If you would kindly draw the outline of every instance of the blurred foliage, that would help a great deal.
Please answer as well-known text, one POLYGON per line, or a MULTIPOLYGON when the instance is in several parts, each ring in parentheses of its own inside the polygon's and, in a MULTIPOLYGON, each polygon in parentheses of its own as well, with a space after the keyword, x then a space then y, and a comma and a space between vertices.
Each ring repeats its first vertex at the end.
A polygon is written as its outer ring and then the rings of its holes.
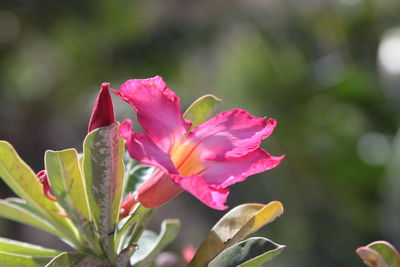
MULTIPOLYGON (((204 93, 211 93, 224 100, 218 110, 242 107, 259 116, 267 115, 279 120, 276 131, 265 144, 265 148, 274 155, 287 154, 280 167, 233 187, 229 203, 231 207, 244 202, 267 202, 274 199, 282 201, 286 208, 285 216, 267 230, 270 238, 288 246, 284 254, 273 262, 275 266, 363 266, 353 251, 357 247, 377 239, 386 239, 396 247, 400 247, 399 216, 391 216, 399 193, 386 197, 384 189, 394 189, 400 175, 395 168, 384 169, 395 154, 391 144, 399 123, 399 73, 388 76, 377 62, 379 44, 387 30, 400 25, 400 2, 396 0, 315 0, 181 1, 148 1, 100 0, 96 1, 2 0, 0 4, 0 137, 13 143, 23 158, 38 171, 43 167, 41 155, 46 148, 57 149, 78 146, 86 132, 86 127, 95 94, 103 81, 109 81, 114 89, 128 78, 143 78, 161 75, 182 100, 183 108, 204 93)), ((210 227, 221 214, 190 201, 190 214, 204 212, 202 218, 210 227)), ((133 113, 116 102, 120 120, 133 113)), ((199 243, 201 239, 182 241, 199 243)))

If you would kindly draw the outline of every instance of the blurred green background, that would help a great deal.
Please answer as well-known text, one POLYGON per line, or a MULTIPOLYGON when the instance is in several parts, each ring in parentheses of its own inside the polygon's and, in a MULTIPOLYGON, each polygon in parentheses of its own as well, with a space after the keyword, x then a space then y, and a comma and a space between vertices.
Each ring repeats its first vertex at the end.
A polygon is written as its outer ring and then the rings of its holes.
MULTIPOLYGON (((81 148, 92 106, 102 81, 108 81, 115 90, 128 78, 144 78, 161 75, 180 98, 185 109, 197 98, 209 92, 223 99, 218 111, 241 107, 254 115, 273 117, 279 122, 275 132, 263 145, 273 155, 286 154, 286 158, 277 169, 249 178, 246 182, 232 186, 228 205, 232 207, 245 202, 267 202, 280 199, 286 209, 284 215, 259 233, 289 247, 271 262, 271 266, 363 266, 354 251, 357 247, 378 239, 385 239, 400 247, 400 137, 396 138, 400 112, 400 27, 400 2, 396 0, 270 0, 194 1, 172 0, 165 1, 83 0, 56 1, 44 0, 0 0, 0 139, 11 142, 23 158, 37 171, 43 169, 43 156, 46 149, 81 148)), ((186 193, 157 211, 152 227, 157 230, 159 221, 166 216, 182 218, 183 228, 179 240, 169 249, 178 251, 187 244, 198 245, 211 227, 224 213, 210 209, 186 193)), ((45 233, 1 219, 0 235, 59 248, 64 245, 45 233)), ((118 120, 134 114, 127 105, 115 98, 118 120)), ((7 187, 1 183, 0 192, 2 198, 12 194, 7 187)))

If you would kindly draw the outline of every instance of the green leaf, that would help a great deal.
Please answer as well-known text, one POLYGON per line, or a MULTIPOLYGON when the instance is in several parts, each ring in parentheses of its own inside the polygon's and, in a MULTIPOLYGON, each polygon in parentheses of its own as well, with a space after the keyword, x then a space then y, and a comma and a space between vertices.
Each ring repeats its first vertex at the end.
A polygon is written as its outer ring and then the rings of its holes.
POLYGON ((201 97, 194 102, 192 104, 186 111, 184 114, 184 118, 188 120, 192 121, 192 127, 191 129, 195 126, 211 118, 216 107, 221 101, 222 100, 212 95, 206 95, 201 97))
POLYGON ((141 205, 137 205, 137 206, 133 212, 127 217, 120 221, 117 226, 114 241, 117 248, 117 252, 119 252, 124 248, 128 246, 128 244, 126 244, 127 238, 131 232, 131 231, 133 227, 140 217, 145 216, 145 212, 146 213, 150 212, 150 210, 141 205))
POLYGON ((112 266, 108 260, 107 259, 94 256, 76 253, 70 253, 64 252, 51 260, 45 267, 85 267, 91 266, 100 267, 108 267, 112 266))
POLYGON ((150 177, 156 168, 155 167, 142 164, 140 164, 131 169, 130 169, 126 175, 126 179, 124 193, 124 197, 126 197, 129 192, 135 192, 140 185, 147 179, 150 177))
POLYGON ((111 259, 115 256, 113 238, 114 240, 114 232, 118 219, 123 186, 124 172, 123 154, 124 150, 124 140, 118 136, 119 123, 115 122, 109 126, 96 129, 87 135, 84 142, 84 155, 83 166, 86 185, 86 190, 89 202, 90 210, 95 226, 100 236, 104 249, 108 253, 108 257, 111 259))
POLYGON ((44 204, 47 208, 48 211, 54 208, 54 203, 44 197, 42 191, 42 187, 40 183, 36 177, 34 173, 29 167, 17 154, 13 147, 8 143, 4 141, 0 141, 0 176, 9 187, 19 196, 23 198, 34 205, 39 206, 39 202, 44 204))
POLYGON ((196 254, 189 265, 190 266, 204 266, 224 249, 231 246, 244 238, 248 235, 253 233, 263 226, 271 222, 283 213, 283 207, 281 203, 277 201, 273 201, 266 205, 262 204, 244 204, 236 207, 223 216, 211 230, 207 237, 202 242, 196 254))
POLYGON ((149 254, 154 247, 155 243, 156 243, 158 238, 158 234, 152 231, 148 230, 144 230, 138 241, 137 248, 138 246, 137 252, 136 250, 134 256, 131 257, 130 262, 131 264, 135 264, 139 261, 144 259, 145 258, 147 254, 149 254))
POLYGON ((61 151, 46 151, 45 158, 45 163, 48 177, 52 192, 56 196, 58 201, 75 223, 78 224, 82 223, 87 224, 90 220, 87 198, 84 186, 84 182, 79 165, 77 152, 74 148, 61 151))
POLYGON ((56 197, 61 206, 63 207, 66 213, 80 231, 81 234, 88 240, 92 247, 98 254, 102 254, 101 248, 95 238, 90 216, 87 197, 78 157, 78 153, 74 148, 61 151, 46 151, 45 158, 45 163, 48 177, 52 192, 56 197))
POLYGON ((388 266, 382 256, 376 251, 370 248, 366 247, 361 247, 357 249, 356 252, 366 265, 370 266, 371 267, 388 267, 388 266))
POLYGON ((361 247, 356 250, 356 252, 364 262, 366 265, 373 267, 396 267, 400 266, 400 253, 389 243, 385 241, 375 241, 364 247, 361 247))
POLYGON ((138 241, 142 235, 146 228, 154 211, 154 209, 148 209, 147 211, 139 215, 134 227, 133 228, 125 237, 124 243, 128 246, 134 246, 136 251, 138 241))
POLYGON ((35 174, 30 168, 18 155, 12 146, 8 143, 4 141, 0 141, 0 176, 9 187, 20 197, 26 200, 30 206, 41 214, 58 230, 63 234, 63 238, 69 240, 74 243, 75 247, 79 249, 80 245, 76 235, 76 229, 68 219, 62 216, 61 216, 56 212, 61 210, 56 203, 46 198, 42 192, 42 187, 35 174))
POLYGON ((218 267, 222 266, 227 267, 233 267, 237 266, 246 267, 255 267, 259 266, 263 263, 270 260, 281 252, 285 246, 280 245, 273 242, 268 239, 261 237, 254 237, 238 243, 230 247, 223 251, 211 261, 208 265, 208 267, 218 267))
POLYGON ((62 252, 55 250, 46 248, 28 243, 18 241, 5 238, 0 238, 0 252, 6 252, 10 253, 23 255, 34 256, 50 257, 52 258, 60 254, 62 252))
POLYGON ((232 245, 238 242, 247 236, 255 232, 265 225, 273 221, 283 213, 284 209, 282 204, 278 201, 273 201, 264 206, 253 216, 249 219, 247 223, 243 225, 240 229, 226 244, 228 246, 232 245))
POLYGON ((372 249, 373 249, 379 253, 383 258, 388 265, 389 267, 396 266, 400 266, 400 255, 396 248, 389 243, 385 241, 376 241, 372 243, 367 246, 372 249))
POLYGON ((176 238, 179 232, 180 228, 180 221, 176 219, 167 219, 162 222, 160 233, 156 239, 153 232, 145 231, 141 237, 138 242, 138 249, 130 260, 132 265, 136 264, 140 267, 149 266, 156 256, 170 243, 176 238))
POLYGON ((22 255, 6 252, 0 252, 0 262, 2 267, 39 267, 43 266, 48 263, 51 259, 51 257, 31 256, 26 255, 22 255))
POLYGON ((7 201, 8 205, 12 205, 11 208, 23 211, 23 213, 15 213, 15 211, 7 211, 7 208, 3 211, 8 214, 2 216, 1 214, 0 216, 5 217, 12 215, 9 219, 19 222, 31 225, 40 229, 46 231, 55 235, 59 237, 66 243, 72 247, 76 247, 74 248, 79 249, 87 250, 79 244, 73 243, 72 244, 71 237, 65 237, 65 234, 61 231, 53 227, 53 225, 47 220, 45 216, 38 211, 28 205, 25 200, 18 198, 11 197, 4 200, 0 200, 1 201, 7 201))
POLYGON ((0 217, 1 217, 32 226, 42 230, 53 234, 58 236, 63 237, 63 234, 61 233, 39 215, 33 213, 21 199, 20 205, 16 204, 14 198, 13 200, 9 199, 0 200, 0 217))

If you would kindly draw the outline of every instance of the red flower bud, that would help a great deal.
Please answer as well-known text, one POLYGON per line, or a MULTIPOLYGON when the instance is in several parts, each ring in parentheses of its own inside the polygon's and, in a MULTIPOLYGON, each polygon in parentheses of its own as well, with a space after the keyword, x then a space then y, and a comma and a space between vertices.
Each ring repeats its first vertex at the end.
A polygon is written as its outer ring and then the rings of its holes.
POLYGON ((94 105, 93 112, 90 119, 88 130, 90 132, 98 128, 107 126, 111 124, 115 121, 115 117, 113 105, 111 97, 109 91, 109 83, 103 83, 99 94, 94 105))

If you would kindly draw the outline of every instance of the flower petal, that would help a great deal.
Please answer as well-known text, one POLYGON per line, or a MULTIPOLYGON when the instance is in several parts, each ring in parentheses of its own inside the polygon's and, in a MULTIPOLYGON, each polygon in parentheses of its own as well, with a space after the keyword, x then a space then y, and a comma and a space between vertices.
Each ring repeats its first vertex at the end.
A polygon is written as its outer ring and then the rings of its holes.
POLYGON ((96 100, 90 120, 88 128, 88 133, 98 128, 110 125, 115 121, 115 117, 113 105, 111 97, 109 91, 109 83, 103 83, 99 94, 96 100))
POLYGON ((240 158, 232 158, 224 161, 216 160, 209 160, 202 162, 207 169, 201 174, 207 183, 218 185, 224 188, 228 186, 245 180, 249 176, 266 171, 275 167, 280 163, 284 156, 276 157, 269 154, 260 148, 240 158))
POLYGON ((148 208, 156 208, 161 206, 165 204, 172 199, 184 191, 184 190, 171 179, 170 175, 166 173, 161 170, 157 170, 154 174, 141 185, 135 193, 136 195, 136 200, 140 202, 144 206, 148 208))
POLYGON ((137 203, 137 202, 133 193, 129 192, 123 201, 120 206, 120 218, 124 218, 124 217, 128 216, 132 209, 137 203))
POLYGON ((126 146, 129 153, 131 157, 145 164, 157 167, 169 173, 178 173, 171 160, 168 154, 163 151, 143 132, 135 133, 132 129, 132 122, 130 119, 126 119, 120 126, 119 131, 119 135, 126 140, 126 146))
POLYGON ((173 147, 175 143, 175 139, 183 138, 187 131, 190 129, 191 123, 183 119, 182 111, 180 106, 179 99, 172 90, 169 89, 166 84, 160 76, 148 79, 135 79, 129 80, 122 85, 119 91, 114 91, 119 97, 130 104, 137 112, 139 122, 153 142, 159 146, 165 152, 169 152, 173 147))
POLYGON ((195 175, 186 176, 178 175, 170 175, 173 181, 178 184, 184 189, 193 195, 205 204, 210 207, 219 210, 223 210, 227 208, 224 204, 226 201, 229 194, 229 190, 220 186, 208 184, 201 176, 195 175))
POLYGON ((267 138, 273 131, 276 125, 276 121, 272 119, 265 120, 265 118, 252 117, 247 111, 236 109, 230 111, 224 112, 217 115, 208 121, 197 126, 189 134, 188 141, 199 144, 200 156, 202 160, 212 159, 219 160, 230 158, 235 158, 243 156, 257 149, 260 145, 263 139, 267 138))

